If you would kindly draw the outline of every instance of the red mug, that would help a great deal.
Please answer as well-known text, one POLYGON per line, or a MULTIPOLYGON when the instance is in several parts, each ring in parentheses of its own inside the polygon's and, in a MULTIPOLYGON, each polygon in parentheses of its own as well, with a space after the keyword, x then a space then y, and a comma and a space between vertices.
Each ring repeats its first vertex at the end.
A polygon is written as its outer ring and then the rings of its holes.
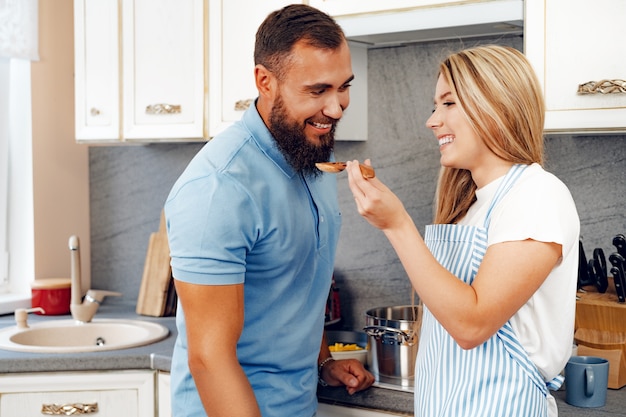
POLYGON ((32 298, 31 307, 40 307, 45 311, 44 315, 62 315, 70 313, 71 291, 71 283, 69 278, 49 278, 36 280, 31 284, 32 294, 32 298))

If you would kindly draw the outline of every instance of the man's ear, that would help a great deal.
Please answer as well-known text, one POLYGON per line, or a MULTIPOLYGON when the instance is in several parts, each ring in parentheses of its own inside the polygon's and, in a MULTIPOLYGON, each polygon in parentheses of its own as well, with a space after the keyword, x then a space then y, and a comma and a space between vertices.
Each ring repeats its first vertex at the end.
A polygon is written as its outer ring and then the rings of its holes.
POLYGON ((256 86, 258 91, 261 96, 271 97, 273 94, 275 77, 266 67, 260 64, 256 64, 254 71, 254 74, 256 86))

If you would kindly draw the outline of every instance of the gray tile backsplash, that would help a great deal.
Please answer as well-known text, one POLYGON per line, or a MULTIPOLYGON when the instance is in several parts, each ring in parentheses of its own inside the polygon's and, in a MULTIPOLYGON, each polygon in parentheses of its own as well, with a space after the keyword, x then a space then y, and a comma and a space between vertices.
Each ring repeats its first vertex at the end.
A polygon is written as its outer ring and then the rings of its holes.
MULTIPOLYGON (((523 40, 519 37, 457 42, 447 41, 369 50, 369 140, 365 142, 339 142, 335 148, 338 160, 371 158, 379 177, 399 195, 421 231, 431 220, 433 200, 439 164, 439 153, 433 135, 424 125, 432 110, 432 99, 438 62, 450 50, 485 42, 505 44, 521 49, 523 40)), ((162 205, 173 183, 202 144, 158 144, 131 146, 90 147, 92 282, 93 288, 118 290, 125 294, 121 300, 110 300, 135 305, 139 290, 150 233, 158 229, 162 205)), ((624 208, 626 192, 626 137, 621 135, 590 137, 564 135, 547 137, 547 167, 568 185, 577 204, 581 221, 581 233, 587 252, 600 246, 608 253, 612 252, 611 237, 617 233, 626 233, 626 217, 624 208)), ((382 233, 372 228, 356 211, 345 174, 338 174, 343 223, 334 275, 340 290, 344 326, 351 329, 363 327, 365 310, 379 306, 411 303, 411 289, 406 276, 394 252, 382 233)))

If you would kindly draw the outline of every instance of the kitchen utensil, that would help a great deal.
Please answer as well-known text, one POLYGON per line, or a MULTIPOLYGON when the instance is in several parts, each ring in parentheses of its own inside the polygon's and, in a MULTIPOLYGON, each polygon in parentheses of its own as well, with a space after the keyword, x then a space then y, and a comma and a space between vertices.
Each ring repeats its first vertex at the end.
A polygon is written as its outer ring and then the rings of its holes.
POLYGON ((31 291, 32 295, 31 304, 32 308, 41 307, 45 313, 36 312, 35 314, 56 315, 70 314, 71 287, 71 283, 69 278, 49 278, 45 279, 40 279, 36 280, 31 283, 31 291))
MULTIPOLYGON (((344 162, 321 162, 315 164, 317 168, 321 171, 331 173, 337 173, 342 171, 346 169, 347 164, 344 162)), ((375 178, 375 173, 374 169, 370 166, 362 164, 359 164, 360 169, 362 174, 364 178, 375 178)))
POLYGON ((589 275, 589 268, 582 241, 579 239, 579 257, 578 280, 578 290, 585 286, 591 285, 595 285, 594 281, 589 275))
POLYGON ((614 280, 615 288, 619 303, 623 303, 626 302, 626 275, 625 277, 626 262, 625 258, 618 253, 612 253, 609 257, 609 261, 613 266, 610 271, 613 276, 614 280))
POLYGON ((593 252, 593 258, 589 260, 588 265, 588 271, 589 275, 593 281, 599 293, 606 293, 608 286, 608 274, 606 260, 603 250, 600 248, 595 248, 593 252))
POLYGON ((366 312, 366 325, 363 330, 368 334, 370 341, 370 370, 378 382, 382 382, 404 387, 414 387, 414 376, 415 360, 417 355, 419 330, 421 323, 421 306, 412 305, 410 306, 390 306, 371 309, 366 312))
POLYGON ((165 214, 162 212, 158 231, 150 235, 142 279, 137 301, 136 310, 138 314, 156 317, 162 317, 175 314, 175 308, 171 305, 177 301, 174 295, 174 290, 170 262, 169 247, 165 222, 165 214))
POLYGON ((579 328, 575 331, 574 338, 575 342, 592 348, 609 350, 612 349, 621 349, 626 346, 626 333, 594 329, 579 328))
POLYGON ((566 402, 571 405, 578 407, 600 407, 605 405, 608 384, 609 366, 609 361, 600 357, 586 356, 575 356, 570 358, 565 368, 566 396, 566 402))
POLYGON ((618 253, 624 258, 626 258, 626 237, 622 234, 617 234, 613 239, 612 243, 616 248, 618 253))

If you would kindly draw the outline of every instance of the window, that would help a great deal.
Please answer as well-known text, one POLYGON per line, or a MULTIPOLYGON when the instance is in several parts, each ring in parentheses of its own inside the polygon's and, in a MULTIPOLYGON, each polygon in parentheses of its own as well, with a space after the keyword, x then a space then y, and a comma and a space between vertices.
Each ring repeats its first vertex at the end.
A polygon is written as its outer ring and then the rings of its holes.
POLYGON ((30 60, 38 60, 38 0, 9 0, 0 2, 0 314, 6 314, 19 307, 30 307, 30 293, 29 284, 34 278, 33 182, 32 169, 32 149, 30 60))
POLYGON ((30 61, 17 59, 0 58, 0 279, 0 314, 6 314, 19 307, 30 307, 30 293, 29 284, 34 278, 34 254, 32 168, 30 61))

